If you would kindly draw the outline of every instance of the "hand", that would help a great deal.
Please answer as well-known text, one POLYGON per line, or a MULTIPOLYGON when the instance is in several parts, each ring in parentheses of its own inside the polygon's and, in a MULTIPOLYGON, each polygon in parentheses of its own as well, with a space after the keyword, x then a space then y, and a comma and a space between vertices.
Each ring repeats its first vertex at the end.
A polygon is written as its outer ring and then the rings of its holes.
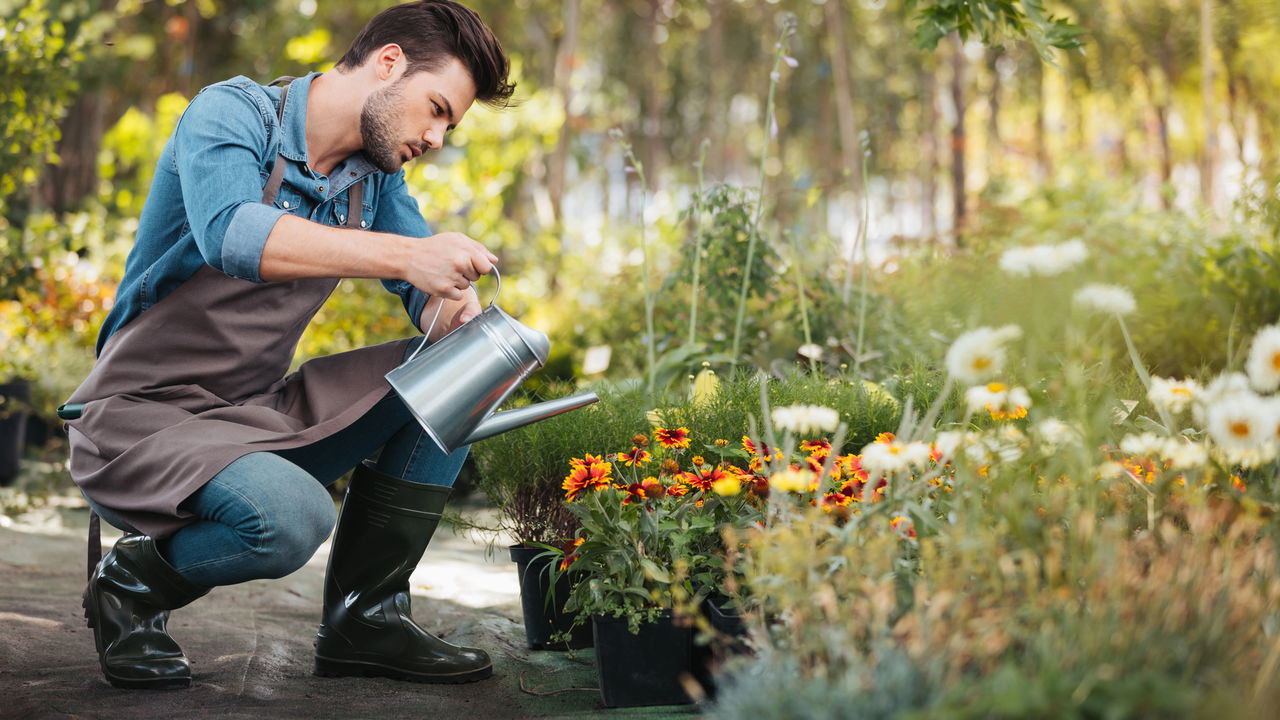
POLYGON ((404 274, 403 279, 429 295, 462 302, 471 282, 490 272, 498 258, 480 243, 462 233, 446 232, 426 238, 415 238, 406 244, 404 274))
POLYGON ((419 321, 420 326, 425 332, 429 328, 437 307, 443 303, 438 320, 428 336, 428 342, 435 342, 445 335, 478 315, 481 311, 480 305, 475 290, 469 286, 461 300, 449 300, 439 297, 428 298, 419 321))

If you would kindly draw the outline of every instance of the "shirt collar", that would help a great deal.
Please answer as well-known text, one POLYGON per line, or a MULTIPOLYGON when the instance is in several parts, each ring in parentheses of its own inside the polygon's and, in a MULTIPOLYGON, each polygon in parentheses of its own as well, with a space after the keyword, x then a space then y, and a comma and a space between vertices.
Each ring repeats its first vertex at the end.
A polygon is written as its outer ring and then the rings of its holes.
MULTIPOLYGON (((282 115, 282 134, 280 152, 283 156, 291 160, 309 165, 306 140, 308 98, 312 80, 322 73, 312 72, 305 76, 297 78, 290 83, 282 115)), ((336 170, 355 171, 359 178, 376 170, 361 150, 341 162, 336 170)))

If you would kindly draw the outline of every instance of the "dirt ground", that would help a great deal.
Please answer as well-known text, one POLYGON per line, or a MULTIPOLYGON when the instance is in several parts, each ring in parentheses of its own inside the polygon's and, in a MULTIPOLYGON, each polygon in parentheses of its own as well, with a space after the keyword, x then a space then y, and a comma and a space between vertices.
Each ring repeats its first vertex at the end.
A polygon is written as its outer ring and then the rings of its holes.
MULTIPOLYGON (((329 545, 324 545, 307 566, 287 578, 223 587, 172 615, 169 628, 192 662, 195 683, 189 690, 119 691, 102 680, 91 632, 82 619, 81 596, 85 580, 85 532, 88 510, 69 498, 53 507, 14 518, 0 517, 0 718, 254 718, 475 718, 690 717, 699 714, 693 706, 607 710, 601 704, 592 652, 567 653, 529 650, 525 644, 515 570, 503 546, 491 551, 480 540, 441 529, 411 580, 415 617, 422 626, 451 641, 487 649, 495 663, 495 677, 467 685, 423 685, 384 679, 313 677, 312 642, 320 614, 320 596, 329 545)), ((106 528, 105 547, 119 535, 106 528)))

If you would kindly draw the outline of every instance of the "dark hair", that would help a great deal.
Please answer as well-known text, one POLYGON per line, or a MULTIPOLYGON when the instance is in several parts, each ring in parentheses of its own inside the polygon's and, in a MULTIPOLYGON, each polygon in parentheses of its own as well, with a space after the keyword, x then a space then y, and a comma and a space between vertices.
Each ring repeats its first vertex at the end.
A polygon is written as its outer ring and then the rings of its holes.
POLYGON ((419 71, 437 71, 452 58, 457 58, 468 71, 476 88, 476 99, 489 106, 500 108, 508 106, 516 85, 508 81, 509 61, 497 38, 474 11, 450 0, 420 0, 388 8, 374 17, 356 37, 336 66, 340 71, 351 70, 363 64, 371 53, 388 44, 397 44, 402 48, 408 61, 406 76, 419 71))

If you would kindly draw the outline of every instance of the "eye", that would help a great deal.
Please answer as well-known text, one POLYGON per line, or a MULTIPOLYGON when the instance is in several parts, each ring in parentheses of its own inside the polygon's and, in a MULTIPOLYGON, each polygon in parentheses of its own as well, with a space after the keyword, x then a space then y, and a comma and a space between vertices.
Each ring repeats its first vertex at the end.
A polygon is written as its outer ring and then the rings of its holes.
POLYGON ((432 103, 432 107, 435 113, 438 115, 443 113, 443 110, 439 104, 433 101, 432 103))

